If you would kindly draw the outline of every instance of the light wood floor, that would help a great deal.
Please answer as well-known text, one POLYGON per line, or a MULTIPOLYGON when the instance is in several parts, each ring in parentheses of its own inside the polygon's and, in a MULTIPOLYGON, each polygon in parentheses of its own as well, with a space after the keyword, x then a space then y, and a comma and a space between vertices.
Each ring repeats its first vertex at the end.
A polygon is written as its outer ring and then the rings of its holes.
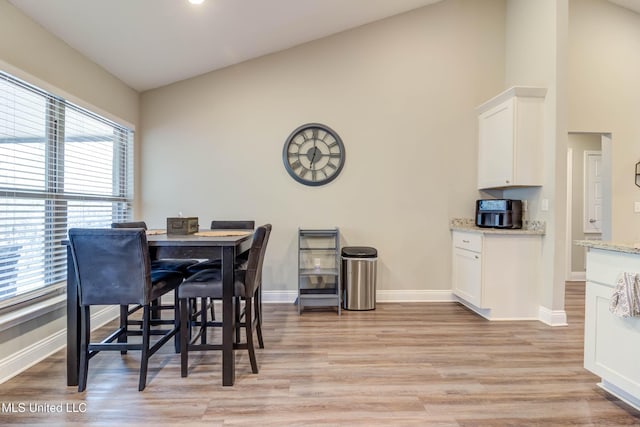
POLYGON ((287 426, 292 425, 481 426, 607 426, 640 425, 640 413, 600 390, 596 385, 599 379, 582 368, 584 287, 582 283, 568 283, 566 307, 570 326, 552 328, 539 322, 488 322, 456 303, 407 303, 379 304, 374 312, 344 312, 341 317, 328 311, 306 312, 299 317, 296 306, 265 304, 265 349, 259 351, 260 374, 251 374, 246 352, 238 351, 236 386, 221 387, 220 356, 216 351, 192 355, 188 379, 180 377, 178 356, 167 345, 151 359, 147 389, 137 392, 138 355, 134 353, 122 357, 117 353, 102 353, 91 361, 87 392, 81 393, 65 385, 64 352, 60 352, 0 386, 1 403, 26 404, 26 413, 0 413, 0 424, 105 425, 220 425, 287 426), (64 405, 62 413, 30 411, 29 404, 64 405), (86 412, 67 412, 74 409, 86 412))

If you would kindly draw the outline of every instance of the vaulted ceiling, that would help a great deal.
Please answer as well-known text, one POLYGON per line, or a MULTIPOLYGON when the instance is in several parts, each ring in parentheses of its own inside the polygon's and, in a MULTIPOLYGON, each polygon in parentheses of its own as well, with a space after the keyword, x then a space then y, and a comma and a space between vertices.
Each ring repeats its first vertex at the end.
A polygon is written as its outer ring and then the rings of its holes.
POLYGON ((8 0, 16 7, 50 32, 136 90, 141 91, 165 85, 267 54, 279 51, 352 28, 440 1, 436 0, 205 0, 202 4, 194 5, 185 0, 8 0))
MULTIPOLYGON (((436 3, 442 0, 205 0, 201 5, 194 5, 184 0, 7 0, 50 32, 136 90, 142 91, 162 86, 257 57, 282 50, 417 8, 436 3)), ((640 0, 609 0, 612 2, 640 13, 640 0)))

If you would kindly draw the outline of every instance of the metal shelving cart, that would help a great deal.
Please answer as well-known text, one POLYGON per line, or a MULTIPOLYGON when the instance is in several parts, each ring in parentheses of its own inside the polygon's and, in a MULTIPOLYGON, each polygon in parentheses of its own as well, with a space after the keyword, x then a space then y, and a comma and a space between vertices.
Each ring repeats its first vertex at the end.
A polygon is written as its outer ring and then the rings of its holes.
POLYGON ((299 228, 298 237, 298 308, 300 314, 307 307, 337 307, 338 316, 341 311, 340 276, 340 247, 339 228, 327 229, 307 229, 299 228))

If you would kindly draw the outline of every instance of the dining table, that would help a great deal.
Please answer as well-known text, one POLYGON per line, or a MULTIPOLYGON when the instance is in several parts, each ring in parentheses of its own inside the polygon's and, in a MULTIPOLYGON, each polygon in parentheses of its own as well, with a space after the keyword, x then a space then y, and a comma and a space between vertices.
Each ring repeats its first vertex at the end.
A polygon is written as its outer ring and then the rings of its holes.
MULTIPOLYGON (((209 230, 202 230, 196 233, 184 235, 167 234, 161 230, 148 230, 147 238, 151 260, 163 258, 194 259, 221 259, 222 269, 222 318, 222 386, 232 386, 235 381, 235 351, 236 346, 235 335, 235 305, 233 301, 235 273, 234 265, 236 257, 250 249, 253 235, 253 231, 209 230)), ((78 384, 80 345, 80 310, 74 263, 71 253, 71 248, 67 241, 61 242, 67 246, 67 346, 67 386, 73 386, 78 384)))

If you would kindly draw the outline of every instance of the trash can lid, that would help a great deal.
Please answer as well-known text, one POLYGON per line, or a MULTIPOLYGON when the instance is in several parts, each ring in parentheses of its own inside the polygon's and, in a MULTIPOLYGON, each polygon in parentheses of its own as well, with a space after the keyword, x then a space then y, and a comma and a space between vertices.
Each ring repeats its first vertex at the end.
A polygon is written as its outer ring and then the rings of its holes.
POLYGON ((354 258, 373 258, 377 257, 377 251, 374 247, 358 246, 351 246, 347 247, 342 247, 342 256, 354 258))

